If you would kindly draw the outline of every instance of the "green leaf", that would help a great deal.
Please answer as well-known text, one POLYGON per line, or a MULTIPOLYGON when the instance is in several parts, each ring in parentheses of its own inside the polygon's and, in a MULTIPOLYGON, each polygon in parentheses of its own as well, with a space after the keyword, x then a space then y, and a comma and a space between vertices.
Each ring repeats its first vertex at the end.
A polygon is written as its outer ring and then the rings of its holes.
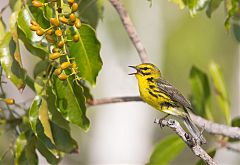
POLYGON ((19 13, 17 22, 18 24, 18 26, 26 36, 27 38, 33 42, 38 42, 42 40, 43 38, 42 36, 38 36, 35 32, 30 29, 31 24, 31 20, 35 20, 29 9, 26 7, 22 9, 19 13))
POLYGON ((36 147, 38 150, 45 158, 48 162, 49 163, 55 165, 57 165, 61 159, 60 160, 60 156, 56 155, 47 148, 41 140, 38 140, 36 144, 36 147))
POLYGON ((40 140, 49 148, 54 148, 53 143, 54 145, 54 142, 51 129, 49 117, 47 103, 45 99, 42 99, 42 97, 37 95, 34 99, 34 100, 29 111, 29 120, 31 127, 33 131, 40 140))
MULTIPOLYGON (((104 5, 104 0, 98 0, 97 2, 96 0, 96 4, 98 11, 98 17, 101 19, 103 19, 104 5)), ((94 27, 94 26, 93 25, 93 27, 94 27)))
POLYGON ((27 165, 33 165, 38 164, 38 158, 35 149, 35 140, 36 140, 33 135, 32 137, 32 132, 28 132, 30 131, 26 132, 22 132, 17 139, 15 145, 15 164, 18 165, 26 164, 27 165))
POLYGON ((190 14, 193 16, 197 14, 197 12, 203 9, 204 9, 204 8, 208 2, 208 0, 183 0, 184 3, 189 9, 190 14))
POLYGON ((184 9, 185 5, 183 1, 184 0, 169 0, 169 1, 178 5, 180 9, 184 9))
POLYGON ((68 131, 69 133, 70 131, 69 122, 66 120, 64 118, 60 112, 60 110, 58 110, 56 106, 56 101, 57 103, 56 97, 53 92, 53 90, 51 86, 48 86, 47 89, 46 94, 47 92, 47 98, 46 98, 48 106, 49 111, 51 115, 50 116, 51 121, 60 127, 68 131))
POLYGON ((193 66, 190 73, 190 77, 192 90, 191 101, 193 108, 194 113, 196 113, 196 114, 204 117, 210 119, 208 120, 213 120, 213 116, 211 112, 211 96, 209 82, 207 75, 196 67, 194 66, 193 66))
POLYGON ((93 97, 91 93, 89 88, 85 82, 86 81, 80 81, 81 87, 82 85, 84 95, 86 99, 86 101, 91 100, 93 100, 93 97))
POLYGON ((34 81, 29 75, 26 75, 25 80, 25 82, 30 89, 32 89, 33 92, 35 92, 34 81))
POLYGON ((70 132, 63 128, 59 126, 50 120, 49 121, 50 128, 51 130, 52 140, 48 137, 46 136, 44 128, 42 123, 38 120, 37 127, 38 138, 53 155, 57 156, 57 152, 58 154, 60 150, 62 152, 69 153, 76 152, 78 147, 78 146, 75 140, 71 137, 70 132), (54 145, 53 143, 54 141, 54 145))
POLYGON ((160 141, 155 147, 153 152, 150 158, 150 160, 149 164, 152 165, 156 164, 161 165, 170 164, 170 162, 178 156, 183 150, 185 146, 185 145, 181 138, 180 138, 176 135, 172 135, 165 138, 165 139, 160 141))
POLYGON ((36 97, 35 95, 35 97, 30 108, 29 113, 29 121, 32 129, 35 134, 36 134, 36 129, 37 121, 39 117, 39 109, 41 105, 42 99, 41 97, 37 95, 36 97))
POLYGON ((98 23, 99 18, 102 18, 103 9, 103 5, 104 1, 102 0, 94 1, 92 0, 76 0, 77 3, 79 3, 79 9, 78 9, 81 20, 86 23, 91 25, 92 27, 96 28, 96 27, 98 23), (80 1, 80 3, 78 2, 80 1))
POLYGON ((43 41, 43 36, 38 36, 35 32, 31 31, 30 27, 31 25, 31 20, 35 20, 33 16, 27 7, 24 7, 19 13, 18 18, 18 22, 17 22, 19 30, 18 29, 19 37, 23 42, 28 50, 35 55, 41 57, 39 58, 44 58, 44 56, 47 52, 48 53, 47 43, 43 41))
POLYGON ((69 48, 70 56, 74 58, 81 76, 91 83, 93 86, 96 82, 96 78, 102 66, 102 61, 100 55, 100 44, 96 37, 95 31, 89 26, 85 24, 83 24, 79 30, 80 38, 78 42, 70 42, 69 44, 69 48))
POLYGON ((42 125, 44 130, 44 134, 50 139, 53 144, 54 144, 54 142, 52 132, 49 118, 48 109, 47 103, 45 99, 43 99, 41 104, 39 108, 39 119, 42 125))
POLYGON ((211 63, 209 67, 210 74, 211 78, 212 81, 214 86, 214 90, 216 94, 216 95, 220 108, 224 115, 226 123, 229 125, 231 124, 230 108, 228 95, 227 92, 224 81, 222 74, 222 72, 219 66, 215 63, 211 63))
POLYGON ((227 16, 225 22, 225 28, 227 28, 229 30, 231 26, 231 22, 230 21, 233 16, 237 13, 239 9, 238 6, 239 1, 237 0, 226 0, 225 3, 225 7, 227 12, 227 16))
POLYGON ((9 0, 9 2, 10 8, 14 11, 19 11, 20 10, 22 5, 22 1, 20 0, 9 0))
POLYGON ((37 136, 37 147, 40 152, 44 155, 48 162, 52 164, 56 164, 60 159, 58 153, 59 151, 63 152, 68 153, 76 152, 78 147, 76 141, 71 137, 69 124, 61 115, 56 108, 55 103, 55 97, 53 93, 51 87, 47 87, 47 96, 39 97, 41 96, 36 96, 33 102, 29 111, 29 119, 32 129, 37 136))
POLYGON ((2 43, 2 41, 6 33, 6 26, 4 22, 3 21, 2 17, 0 17, 0 43, 2 43))
POLYGON ((25 145, 26 147, 27 141, 25 135, 25 133, 21 133, 16 140, 15 147, 15 164, 19 164, 16 162, 19 162, 22 154, 24 150, 25 145))
POLYGON ((53 9, 49 6, 44 7, 46 8, 42 8, 44 16, 46 20, 50 20, 51 17, 52 19, 53 13, 53 9))
POLYGON ((240 41, 240 25, 237 23, 233 23, 232 26, 233 33, 235 38, 239 43, 240 41))
MULTIPOLYGON (((214 157, 216 153, 216 149, 214 148, 215 149, 211 149, 207 151, 207 152, 210 157, 214 158, 214 157)), ((206 165, 206 163, 201 159, 195 164, 198 165, 206 165)))
MULTIPOLYGON (((53 138, 52 140, 45 134, 46 130, 44 130, 44 127, 41 121, 38 118, 36 125, 37 139, 41 141, 54 155, 56 152, 56 147, 53 141, 53 138)), ((49 122, 49 128, 50 126, 50 120, 49 122)), ((52 135, 52 132, 51 133, 52 135)))
POLYGON ((42 49, 40 45, 32 43, 32 41, 30 41, 30 40, 26 38, 25 34, 21 31, 22 30, 18 28, 17 31, 18 29, 18 36, 19 38, 23 43, 25 47, 31 54, 40 58, 43 59, 45 58, 47 53, 48 53, 48 50, 47 49, 45 50, 42 49))
POLYGON ((240 127, 240 117, 237 117, 233 119, 231 123, 232 126, 235 127, 240 127))
MULTIPOLYGON (((23 90, 25 86, 25 84, 23 80, 25 79, 25 71, 21 68, 21 64, 19 64, 15 57, 16 54, 19 54, 19 52, 16 52, 16 48, 17 46, 15 42, 13 40, 12 35, 9 31, 5 36, 2 43, 0 45, 0 57, 1 65, 4 70, 6 74, 8 79, 10 79, 15 86, 20 90, 23 90)), ((19 50, 18 48, 17 50, 19 50)))
POLYGON ((39 74, 40 74, 46 71, 50 63, 49 60, 42 60, 38 62, 34 68, 33 74, 35 79, 39 74))
POLYGON ((70 153, 77 152, 78 146, 76 141, 71 137, 70 132, 69 132, 66 130, 60 127, 54 123, 52 122, 50 122, 51 126, 51 129, 53 134, 53 138, 57 149, 66 153, 70 153))
MULTIPOLYGON (((234 117, 236 118, 232 119, 231 124, 232 127, 240 127, 240 117, 234 117)), ((240 139, 229 138, 228 141, 231 142, 236 142, 240 141, 240 139)))
POLYGON ((218 8, 222 1, 223 3, 223 0, 222 0, 210 0, 207 6, 206 13, 209 18, 210 18, 213 12, 218 8))
POLYGON ((57 97, 57 106, 60 110, 62 115, 69 121, 79 126, 85 130, 89 129, 89 120, 86 115, 86 111, 85 100, 82 87, 77 85, 75 81, 74 83, 73 80, 70 76, 66 81, 62 81, 57 78, 54 79, 53 89, 57 97))
POLYGON ((35 9, 37 8, 33 6, 29 6, 29 10, 31 13, 34 19, 40 26, 41 27, 44 29, 46 29, 50 27, 50 22, 47 20, 46 19, 43 12, 44 10, 43 8, 39 10, 40 9, 35 9))

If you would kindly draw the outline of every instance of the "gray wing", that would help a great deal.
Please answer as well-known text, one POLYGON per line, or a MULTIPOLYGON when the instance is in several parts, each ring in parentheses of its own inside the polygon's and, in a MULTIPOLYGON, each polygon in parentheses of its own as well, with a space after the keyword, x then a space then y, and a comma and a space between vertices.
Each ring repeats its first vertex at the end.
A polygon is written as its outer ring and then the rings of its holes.
POLYGON ((173 86, 166 80, 162 78, 159 78, 156 82, 158 87, 160 91, 167 95, 169 97, 179 105, 183 107, 186 111, 185 107, 186 108, 192 109, 190 102, 186 100, 184 96, 173 86))

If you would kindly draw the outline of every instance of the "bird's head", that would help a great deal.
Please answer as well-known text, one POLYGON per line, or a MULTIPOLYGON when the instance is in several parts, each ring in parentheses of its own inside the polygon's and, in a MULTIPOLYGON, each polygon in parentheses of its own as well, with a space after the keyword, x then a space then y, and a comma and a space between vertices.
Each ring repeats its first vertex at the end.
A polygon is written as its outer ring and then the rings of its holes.
POLYGON ((136 66, 129 66, 129 67, 136 69, 137 72, 129 74, 130 75, 134 75, 138 78, 147 77, 159 78, 161 75, 161 73, 159 69, 154 65, 150 63, 144 63, 140 64, 136 66))

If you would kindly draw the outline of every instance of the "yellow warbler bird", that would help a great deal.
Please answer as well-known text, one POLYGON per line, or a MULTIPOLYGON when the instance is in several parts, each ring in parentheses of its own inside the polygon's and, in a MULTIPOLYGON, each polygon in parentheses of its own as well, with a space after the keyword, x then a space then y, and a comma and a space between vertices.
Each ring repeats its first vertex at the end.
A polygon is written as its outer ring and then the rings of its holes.
POLYGON ((138 81, 138 84, 141 97, 144 101, 152 106, 158 110, 166 113, 172 115, 179 117, 183 119, 186 126, 193 137, 195 139, 201 144, 206 143, 206 141, 202 134, 191 120, 187 109, 192 110, 192 108, 190 102, 186 100, 184 96, 171 84, 167 81, 161 77, 161 73, 159 69, 155 66, 152 64, 148 63, 144 63, 136 66, 128 66, 134 68, 138 72, 129 74, 130 75, 135 75, 138 81))

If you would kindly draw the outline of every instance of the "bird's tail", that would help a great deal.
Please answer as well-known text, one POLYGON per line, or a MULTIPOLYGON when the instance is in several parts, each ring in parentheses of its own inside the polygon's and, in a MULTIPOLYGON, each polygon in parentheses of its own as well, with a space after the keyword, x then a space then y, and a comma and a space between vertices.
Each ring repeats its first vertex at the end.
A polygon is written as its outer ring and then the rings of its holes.
POLYGON ((200 142, 200 144, 202 144, 206 143, 206 139, 204 138, 202 134, 197 127, 192 121, 188 115, 187 114, 185 118, 184 116, 184 123, 187 128, 192 136, 194 136, 192 137, 200 142))

